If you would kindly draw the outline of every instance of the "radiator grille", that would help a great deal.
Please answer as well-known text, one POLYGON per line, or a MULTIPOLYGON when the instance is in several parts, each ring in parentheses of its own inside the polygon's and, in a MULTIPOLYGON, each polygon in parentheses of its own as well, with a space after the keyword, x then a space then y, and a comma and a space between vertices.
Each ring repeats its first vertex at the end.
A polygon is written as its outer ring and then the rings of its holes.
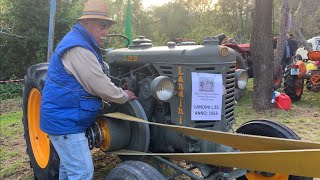
POLYGON ((235 75, 235 70, 236 70, 235 66, 230 66, 229 69, 230 70, 226 72, 226 90, 227 94, 225 97, 225 116, 228 123, 232 122, 234 119, 234 105, 235 101, 234 96, 235 75))
POLYGON ((188 126, 199 128, 213 127, 219 124, 219 126, 223 127, 227 130, 235 121, 234 116, 234 111, 235 101, 234 97, 235 79, 235 72, 236 68, 234 65, 230 66, 226 66, 225 64, 213 65, 193 65, 189 64, 183 65, 161 65, 157 65, 156 68, 160 75, 167 76, 171 78, 177 83, 179 76, 179 66, 183 77, 183 86, 185 89, 183 90, 184 98, 181 103, 177 94, 170 102, 171 118, 172 123, 179 124, 179 117, 181 120, 181 115, 179 115, 177 110, 180 105, 184 111, 182 116, 183 120, 183 125, 188 126), (192 77, 191 74, 192 72, 207 73, 218 74, 222 74, 223 80, 223 86, 224 84, 226 94, 223 96, 222 103, 222 117, 221 121, 191 121, 191 114, 190 110, 192 103, 191 91, 190 87, 192 86, 191 81, 192 77))
POLYGON ((172 66, 161 66, 159 67, 160 71, 160 75, 168 76, 168 77, 172 78, 172 66))
MULTIPOLYGON (((223 114, 226 120, 227 124, 231 123, 234 119, 234 95, 235 75, 235 66, 230 66, 228 70, 225 72, 218 72, 222 74, 223 74, 224 80, 223 78, 224 85, 226 88, 227 95, 226 93, 223 103, 224 101, 224 107, 225 113, 223 114)), ((214 126, 215 121, 195 121, 195 127, 200 128, 214 126)), ((213 73, 217 73, 215 70, 218 68, 212 67, 197 67, 195 68, 196 72, 213 73)))

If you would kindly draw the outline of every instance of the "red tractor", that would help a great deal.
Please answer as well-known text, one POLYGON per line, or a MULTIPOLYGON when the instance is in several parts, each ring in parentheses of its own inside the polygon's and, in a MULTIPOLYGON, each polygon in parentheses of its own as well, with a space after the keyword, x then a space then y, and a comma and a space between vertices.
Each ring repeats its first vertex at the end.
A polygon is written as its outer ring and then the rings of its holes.
POLYGON ((320 50, 313 50, 315 51, 310 51, 308 54, 308 60, 298 60, 294 62, 286 68, 285 74, 284 77, 284 90, 287 95, 294 101, 298 101, 300 100, 303 93, 304 83, 305 78, 306 80, 307 89, 315 92, 319 92, 320 90, 320 50))
MULTIPOLYGON (((231 48, 238 52, 240 55, 241 56, 237 56, 237 66, 239 66, 242 64, 240 63, 245 63, 246 68, 250 79, 251 78, 253 77, 253 65, 251 57, 250 47, 250 43, 243 44, 225 43, 226 44, 221 44, 223 45, 231 48)), ((242 67, 237 67, 240 68, 244 68, 242 67)))

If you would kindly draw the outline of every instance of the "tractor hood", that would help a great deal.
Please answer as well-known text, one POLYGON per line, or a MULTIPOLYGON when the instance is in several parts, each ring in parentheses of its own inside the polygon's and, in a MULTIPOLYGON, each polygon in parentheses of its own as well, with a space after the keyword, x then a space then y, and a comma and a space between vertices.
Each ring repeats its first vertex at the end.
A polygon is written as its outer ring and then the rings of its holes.
POLYGON ((167 46, 163 46, 153 47, 152 43, 148 42, 146 43, 142 43, 130 46, 127 48, 118 49, 109 51, 106 55, 106 59, 107 63, 111 64, 115 64, 123 66, 138 67, 147 64, 212 64, 231 64, 236 62, 236 56, 234 50, 230 48, 223 46, 219 45, 219 40, 213 38, 204 41, 203 45, 190 45, 178 46, 173 42, 168 42, 167 46))

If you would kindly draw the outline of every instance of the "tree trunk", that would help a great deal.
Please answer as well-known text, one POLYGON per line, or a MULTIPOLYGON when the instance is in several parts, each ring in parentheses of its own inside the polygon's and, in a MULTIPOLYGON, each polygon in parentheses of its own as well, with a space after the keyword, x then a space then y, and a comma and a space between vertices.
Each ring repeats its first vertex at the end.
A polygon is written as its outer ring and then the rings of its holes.
POLYGON ((300 12, 301 10, 302 2, 300 2, 298 7, 292 19, 292 28, 294 31, 296 36, 296 40, 304 46, 307 51, 311 51, 312 49, 311 45, 308 43, 303 34, 301 31, 301 28, 298 23, 297 18, 298 14, 302 12, 300 12))
POLYGON ((273 83, 273 59, 272 26, 272 10, 273 6, 272 1, 260 0, 255 0, 255 8, 253 22, 253 27, 251 45, 251 50, 253 61, 254 84, 253 91, 253 108, 257 111, 269 109, 273 107, 271 100, 272 91, 273 83))
POLYGON ((290 11, 289 4, 288 0, 282 0, 281 18, 281 22, 280 27, 279 36, 277 40, 277 46, 275 55, 274 68, 276 71, 282 62, 282 60, 285 50, 285 46, 286 34, 289 29, 288 24, 288 20, 290 11))

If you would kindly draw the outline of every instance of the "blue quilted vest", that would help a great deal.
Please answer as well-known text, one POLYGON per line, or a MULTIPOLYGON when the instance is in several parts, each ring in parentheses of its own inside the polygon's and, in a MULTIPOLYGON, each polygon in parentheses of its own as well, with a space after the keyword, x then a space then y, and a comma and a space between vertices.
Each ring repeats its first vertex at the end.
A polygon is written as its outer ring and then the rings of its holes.
POLYGON ((42 94, 40 114, 40 128, 45 132, 51 135, 59 135, 81 133, 93 123, 100 112, 102 103, 100 98, 89 94, 75 78, 65 70, 61 59, 62 55, 69 49, 76 46, 85 48, 94 53, 101 65, 103 64, 101 52, 96 41, 86 30, 81 24, 76 24, 73 28, 62 40, 57 46, 50 62, 46 79, 42 94))

